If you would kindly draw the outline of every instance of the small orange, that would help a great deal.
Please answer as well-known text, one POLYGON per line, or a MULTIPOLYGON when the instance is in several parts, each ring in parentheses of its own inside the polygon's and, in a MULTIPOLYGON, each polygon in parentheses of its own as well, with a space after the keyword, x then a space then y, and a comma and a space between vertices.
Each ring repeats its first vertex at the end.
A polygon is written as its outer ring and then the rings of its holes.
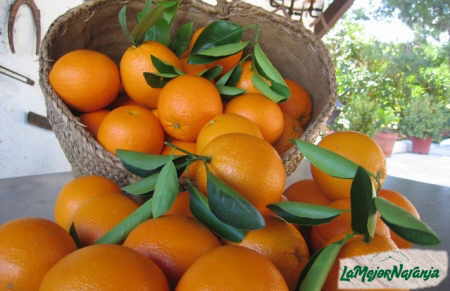
POLYGON ((246 118, 236 114, 227 113, 225 114, 218 115, 206 123, 201 130, 197 138, 197 151, 200 152, 213 140, 218 137, 225 134, 232 133, 243 133, 258 137, 263 138, 261 131, 255 123, 246 118))
POLYGON ((124 88, 128 96, 137 102, 151 108, 156 108, 158 101, 158 97, 160 93, 161 89, 157 88, 153 88, 147 84, 143 74, 146 72, 156 73, 157 71, 152 62, 151 57, 152 55, 167 63, 181 70, 181 63, 177 56, 168 48, 159 42, 153 41, 148 41, 137 47, 132 46, 127 49, 123 55, 120 64, 120 71, 124 88))
POLYGON ((283 112, 284 122, 284 128, 282 133, 280 137, 274 145, 275 149, 279 152, 280 155, 284 154, 287 151, 293 146, 292 139, 298 138, 302 136, 304 131, 298 120, 290 116, 283 112))
POLYGON ((205 227, 193 219, 188 217, 177 215, 171 215, 149 220, 141 224, 130 233, 123 246, 126 246, 151 259, 163 270, 170 282, 177 282, 184 273, 199 257, 220 245, 219 239, 205 227))
POLYGON ((293 184, 287 188, 284 194, 290 202, 291 201, 314 204, 319 205, 326 206, 331 202, 327 198, 321 191, 315 182, 311 179, 307 179, 305 180, 299 181, 293 184))
POLYGON ((190 209, 190 200, 189 193, 185 191, 186 192, 180 192, 178 195, 171 208, 166 214, 167 215, 181 215, 191 217, 193 217, 192 213, 190 209))
POLYGON ((58 225, 46 219, 34 218, 23 218, 10 221, 0 225, 0 290, 38 290, 44 276, 50 268, 62 258, 77 248, 69 234, 58 225))
POLYGON ((223 290, 244 291, 256 290, 261 291, 288 291, 288 288, 281 274, 269 259, 253 251, 243 247, 228 245, 213 250, 199 258, 187 271, 183 276, 175 290, 178 291, 219 291, 223 290))
POLYGON ((97 133, 101 123, 108 114, 110 112, 107 110, 100 110, 95 112, 85 113, 80 116, 81 123, 82 122, 85 126, 86 125, 87 130, 95 137, 97 136, 97 133))
MULTIPOLYGON (((420 219, 420 215, 415 207, 408 198, 398 192, 391 190, 385 189, 381 189, 378 196, 383 198, 393 203, 407 211, 416 218, 420 219)), ((390 231, 393 240, 399 248, 410 248, 414 245, 412 243, 402 238, 394 232, 390 231)))
POLYGON ((82 49, 70 52, 59 58, 54 65, 49 75, 49 79, 50 83, 54 89, 63 100, 67 104, 72 108, 82 112, 91 112, 99 110, 107 106, 115 100, 119 93, 120 83, 120 77, 117 65, 107 56, 101 53, 95 51, 82 49))
POLYGON ((117 149, 129 150, 134 151, 152 154, 160 154, 163 146, 164 138, 164 134, 160 122, 151 111, 141 106, 131 105, 127 105, 115 109, 109 113, 101 124, 97 136, 99 142, 109 151, 115 154, 117 149))
POLYGON ((73 218, 74 226, 82 244, 85 245, 89 245, 94 243, 125 218, 138 208, 138 206, 135 202, 123 195, 105 195, 103 196, 95 197, 87 201, 78 209, 73 218))
MULTIPOLYGON (((273 147, 264 140, 254 136, 240 133, 233 133, 220 136, 208 144, 200 154, 212 158, 208 166, 212 173, 247 199, 256 207, 263 212, 267 212, 266 205, 280 201, 283 190, 285 185, 286 175, 283 164, 281 159, 273 147)), ((203 193, 207 193, 207 182, 205 165, 201 163, 197 170, 196 180, 199 187, 203 193)))
POLYGON ((282 111, 293 117, 294 119, 299 120, 302 126, 306 126, 311 118, 312 109, 312 105, 311 98, 309 94, 303 87, 299 85, 295 82, 291 80, 285 79, 286 83, 290 89, 291 95, 288 100, 283 102, 279 104, 282 111))
POLYGON ((240 78, 236 86, 237 87, 246 91, 247 94, 253 93, 254 94, 261 94, 261 93, 254 85, 252 80, 253 76, 253 72, 252 63, 251 61, 245 61, 242 66, 242 70, 240 78))
POLYGON ((188 62, 188 58, 182 58, 181 60, 182 66, 182 70, 187 74, 194 75, 198 75, 204 71, 208 69, 208 66, 204 64, 189 64, 188 62))
POLYGON ((158 113, 162 124, 166 132, 175 139, 182 141, 195 141, 197 136, 204 124, 217 115, 222 113, 223 107, 220 95, 213 83, 206 79, 197 76, 183 75, 169 81, 161 92, 158 105, 158 113))
POLYGON ((302 271, 308 262, 309 256, 309 252, 308 247, 301 233, 292 225, 276 217, 266 216, 265 218, 266 224, 265 228, 248 232, 244 240, 237 245, 249 248, 269 258, 282 274, 288 285, 290 290, 295 290, 298 279, 302 271))
POLYGON ((62 189, 59 192, 55 203, 54 212, 55 222, 68 231, 73 221, 73 217, 80 207, 88 200, 94 197, 103 196, 107 196, 119 193, 121 195, 121 190, 119 186, 111 180, 101 176, 83 176, 76 178, 64 185, 62 189))
MULTIPOLYGON (((384 153, 377 143, 368 136, 359 132, 349 131, 344 131, 331 134, 323 138, 318 146, 336 153, 354 162, 373 174, 378 176, 382 185, 386 174, 386 166, 384 153)), ((314 166, 311 166, 311 172, 315 181, 326 196, 331 200, 349 198, 352 181, 352 179, 341 179, 330 176, 314 166)))
POLYGON ((226 105, 225 112, 228 113, 233 113, 247 118, 257 124, 260 129, 265 140, 266 140, 270 143, 274 143, 282 134, 284 126, 284 121, 283 114, 278 104, 259 94, 244 94, 233 99, 226 105))
POLYGON ((162 271, 150 260, 125 247, 114 245, 95 245, 80 249, 63 258, 46 274, 39 291, 63 291, 100 290, 105 291, 128 290, 138 290, 169 291, 168 283, 162 271))

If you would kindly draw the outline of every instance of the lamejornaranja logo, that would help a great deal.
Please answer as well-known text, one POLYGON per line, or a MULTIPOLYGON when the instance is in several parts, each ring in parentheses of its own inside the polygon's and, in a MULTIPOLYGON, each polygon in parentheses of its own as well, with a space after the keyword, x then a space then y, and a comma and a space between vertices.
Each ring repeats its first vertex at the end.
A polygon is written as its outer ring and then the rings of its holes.
POLYGON ((379 253, 343 259, 340 260, 340 267, 338 281, 338 287, 341 289, 364 289, 387 288, 408 288, 413 289, 438 286, 446 277, 448 272, 448 257, 446 251, 409 249, 407 250, 399 250, 379 253))

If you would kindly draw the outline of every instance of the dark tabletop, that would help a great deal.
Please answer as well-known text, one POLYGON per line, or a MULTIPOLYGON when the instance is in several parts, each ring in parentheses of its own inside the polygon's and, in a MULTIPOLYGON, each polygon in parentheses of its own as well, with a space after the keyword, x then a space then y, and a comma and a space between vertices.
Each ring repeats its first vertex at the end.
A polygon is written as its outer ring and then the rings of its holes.
MULTIPOLYGON (((52 210, 55 197, 62 186, 73 178, 72 173, 60 173, 56 174, 51 174, 4 179, 0 179, 0 224, 11 219, 28 216, 41 217, 52 219, 52 210)), ((390 189, 403 193, 411 200, 421 214, 421 218, 431 226, 438 234, 442 242, 434 249, 450 251, 450 188, 393 177, 388 177, 384 187, 390 189)), ((450 291, 450 280, 448 277, 444 282, 437 287, 420 290, 450 291)))

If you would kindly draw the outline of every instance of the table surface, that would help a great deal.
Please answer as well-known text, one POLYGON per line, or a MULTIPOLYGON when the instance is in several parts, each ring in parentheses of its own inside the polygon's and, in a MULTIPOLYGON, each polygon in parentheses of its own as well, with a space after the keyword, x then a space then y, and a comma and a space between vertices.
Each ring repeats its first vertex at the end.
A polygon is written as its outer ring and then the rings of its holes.
MULTIPOLYGON (((51 174, 4 179, 0 179, 0 224, 6 221, 16 218, 30 216, 47 218, 52 219, 52 214, 53 204, 56 196, 61 187, 73 178, 72 173, 60 173, 56 174, 51 174)), ((434 249, 450 251, 450 188, 436 185, 422 183, 404 179, 392 177, 388 177, 384 187, 390 189, 403 193, 409 198, 419 211, 423 220, 427 222, 433 230, 439 234, 442 242, 434 249)), ((443 283, 438 286, 433 288, 421 289, 421 290, 450 291, 450 280, 448 277, 443 283)))

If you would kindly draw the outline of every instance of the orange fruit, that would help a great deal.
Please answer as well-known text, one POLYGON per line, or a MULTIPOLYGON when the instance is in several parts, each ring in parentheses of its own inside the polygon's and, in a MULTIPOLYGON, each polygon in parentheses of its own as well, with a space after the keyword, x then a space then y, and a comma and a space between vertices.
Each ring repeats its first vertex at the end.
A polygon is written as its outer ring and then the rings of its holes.
POLYGON ((287 188, 284 194, 290 202, 291 201, 314 204, 318 205, 327 206, 330 202, 326 197, 321 191, 315 182, 311 178, 306 180, 298 181, 287 188))
POLYGON ((119 71, 116 64, 107 56, 101 53, 95 51, 82 49, 70 52, 59 58, 53 66, 49 75, 49 81, 53 88, 67 105, 72 108, 82 112, 91 112, 99 110, 107 106, 115 100, 118 95, 120 87, 120 78, 119 71))
MULTIPOLYGON (((285 184, 286 176, 282 161, 277 153, 271 145, 264 140, 250 135, 239 133, 232 133, 218 137, 208 144, 200 154, 212 158, 208 166, 212 173, 247 199, 256 207, 260 210, 266 212, 266 205, 280 201, 285 184)), ((203 193, 207 192, 206 187, 207 183, 205 166, 202 162, 197 169, 196 182, 203 193)))
POLYGON ((38 290, 44 276, 47 272, 55 263, 68 254, 76 249, 76 246, 69 234, 56 224, 46 219, 34 218, 23 218, 10 221, 0 225, 0 290, 38 290))
POLYGON ((293 145, 290 139, 296 139, 302 136, 304 131, 298 120, 293 118, 285 113, 283 113, 284 122, 284 126, 283 131, 279 139, 275 142, 274 146, 276 150, 280 153, 280 155, 284 153, 290 149, 293 145))
POLYGON ((288 288, 281 274, 269 259, 253 251, 243 247, 229 245, 214 249, 205 255, 201 257, 188 269, 179 282, 176 291, 220 291, 224 290, 243 291, 255 290, 262 291, 287 291, 288 288))
MULTIPOLYGON (((378 196, 383 198, 391 202, 407 211, 416 218, 420 219, 420 214, 410 200, 402 194, 398 192, 391 190, 385 189, 381 189, 378 194, 378 196)), ((390 232, 393 240, 399 248, 410 248, 414 245, 412 243, 404 239, 391 230, 390 232)))
POLYGON ((129 150, 134 151, 151 154, 160 154, 163 146, 164 138, 164 133, 159 121, 151 111, 143 107, 134 105, 129 105, 117 108, 110 112, 102 122, 97 135, 98 140, 105 149, 115 154, 117 149, 129 150))
POLYGON ((246 91, 247 94, 252 94, 250 93, 257 94, 261 94, 261 93, 254 85, 252 80, 253 76, 253 72, 252 63, 251 61, 245 61, 242 66, 242 70, 240 78, 237 84, 236 83, 236 87, 240 88, 246 91))
POLYGON ((185 216, 174 215, 172 216, 166 216, 155 219, 151 219, 141 224, 130 233, 124 244, 124 245, 151 259, 163 270, 170 282, 176 282, 183 274, 199 257, 220 245, 219 239, 205 227, 193 219, 185 216))
POLYGON ((107 110, 100 110, 95 112, 85 113, 80 116, 81 123, 82 122, 85 126, 86 124, 86 128, 95 138, 97 135, 97 133, 101 123, 108 114, 110 112, 107 110))
POLYGON ((73 218, 74 226, 80 240, 83 245, 89 245, 94 243, 114 227, 138 208, 138 206, 135 202, 123 195, 105 195, 103 196, 95 197, 87 201, 78 209, 73 218))
POLYGON ((263 138, 261 131, 255 123, 246 118, 236 114, 228 114, 224 114, 218 115, 206 123, 201 130, 197 138, 197 151, 200 152, 213 140, 218 137, 225 134, 232 133, 243 133, 258 137, 263 138))
POLYGON ((187 57, 181 59, 182 67, 183 72, 184 72, 187 74, 193 75, 197 75, 208 69, 208 66, 205 64, 190 64, 188 63, 188 59, 187 57))
POLYGON ((265 140, 266 140, 270 143, 274 143, 282 134, 284 126, 284 121, 283 114, 279 106, 274 102, 262 95, 258 94, 244 94, 233 99, 226 105, 225 112, 228 113, 233 113, 247 118, 257 124, 260 129, 265 140))
MULTIPOLYGON (((340 234, 344 235, 352 232, 351 225, 351 212, 349 211, 343 213, 331 221, 327 223, 311 227, 311 243, 313 248, 317 250, 321 248, 326 246, 328 241, 334 237, 340 234)), ((390 237, 389 229, 387 227, 381 220, 378 216, 377 220, 375 233, 379 235, 384 236, 390 237)), ((347 210, 351 207, 349 199, 344 199, 331 202, 328 207, 339 209, 347 210)))
POLYGON ((59 261, 46 275, 39 290, 42 291, 60 291, 97 290, 107 291, 126 290, 138 290, 169 291, 168 282, 161 270, 150 260, 125 247, 114 245, 94 245, 77 250, 59 261))
POLYGON ((192 213, 190 209, 190 200, 189 193, 185 191, 186 192, 180 192, 178 195, 171 208, 166 214, 167 215, 181 215, 186 216, 193 217, 192 213))
MULTIPOLYGON (((381 184, 382 184, 386 175, 386 166, 384 153, 377 143, 368 136, 359 132, 349 131, 343 131, 331 134, 327 136, 319 143, 319 147, 332 151, 352 161, 373 174, 379 176, 381 184)), ((342 179, 333 177, 325 173, 311 164, 311 172, 315 181, 326 196, 331 200, 350 198, 350 193, 352 179, 342 179)))
POLYGON ((148 85, 144 77, 144 72, 149 72, 153 73, 157 72, 151 60, 152 55, 158 58, 164 62, 173 66, 181 70, 181 64, 178 58, 169 48, 158 42, 152 41, 148 41, 137 47, 132 46, 127 49, 123 55, 120 64, 120 71, 124 88, 129 97, 139 103, 151 108, 155 108, 158 103, 158 99, 161 89, 152 87, 148 85))
POLYGON ((73 217, 78 210, 85 202, 94 197, 103 196, 109 196, 117 193, 121 193, 120 187, 111 180, 101 176, 83 176, 76 178, 64 185, 62 189, 59 191, 54 208, 54 216, 56 223, 68 231, 73 221, 73 217))
POLYGON ((266 224, 265 228, 248 232, 245 238, 238 245, 251 249, 269 258, 278 269, 283 276, 290 290, 294 290, 300 275, 307 263, 309 258, 309 252, 308 247, 301 233, 292 225, 276 217, 266 216, 265 218, 266 224))
POLYGON ((301 86, 295 82, 291 80, 285 79, 286 83, 290 89, 291 95, 288 100, 283 102, 279 104, 282 111, 291 116, 295 119, 299 121, 302 126, 306 126, 311 118, 312 108, 312 104, 311 97, 307 91, 301 86))
MULTIPOLYGON (((338 289, 337 286, 339 271, 339 259, 365 255, 382 252, 390 251, 398 249, 394 242, 388 237, 383 236, 375 235, 374 239, 369 243, 364 242, 362 236, 358 235, 349 240, 342 248, 329 274, 326 282, 322 290, 325 291, 336 291, 340 290, 344 291, 357 291, 361 289, 338 289)), ((405 289, 365 289, 363 290, 384 291, 408 291, 405 289)))
POLYGON ((195 141, 202 127, 211 119, 222 112, 223 108, 221 98, 217 89, 212 82, 204 78, 188 75, 183 75, 169 81, 161 92, 158 105, 158 114, 162 124, 166 132, 175 139, 182 141, 195 141))

